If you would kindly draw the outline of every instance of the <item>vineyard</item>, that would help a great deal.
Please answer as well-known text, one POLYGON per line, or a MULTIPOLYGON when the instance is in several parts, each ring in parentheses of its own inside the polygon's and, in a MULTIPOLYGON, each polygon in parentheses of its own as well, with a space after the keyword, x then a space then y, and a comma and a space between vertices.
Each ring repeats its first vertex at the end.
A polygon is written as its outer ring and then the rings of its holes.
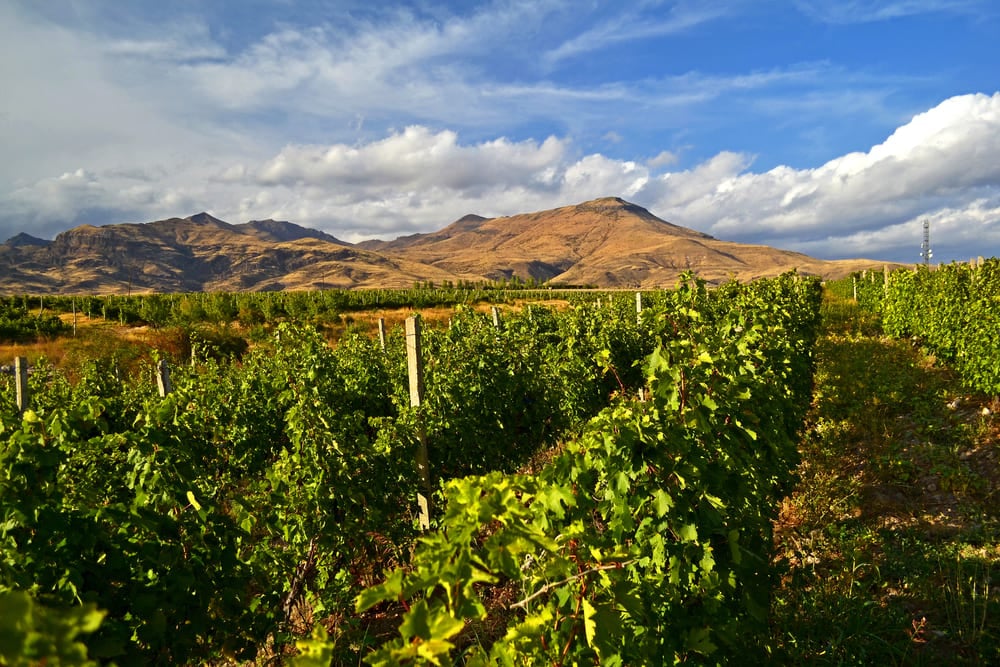
MULTIPOLYGON (((66 334, 76 316, 161 327, 187 326, 188 346, 123 363, 114 353, 87 358, 71 371, 34 358, 21 406, 13 375, 0 375, 0 618, 0 663, 228 664, 236 662, 316 664, 731 664, 811 658, 830 652, 784 634, 797 620, 775 629, 776 610, 793 598, 780 565, 782 501, 796 491, 802 442, 814 437, 816 369, 822 289, 816 280, 789 275, 744 285, 730 283, 712 290, 690 277, 672 292, 560 294, 569 305, 551 308, 520 299, 553 298, 552 292, 471 288, 358 294, 181 295, 3 301, 6 340, 66 334), (348 312, 404 304, 450 308, 447 318, 424 322, 419 348, 421 399, 413 398, 414 340, 399 326, 386 327, 383 338, 350 326, 330 345, 330 323, 348 312), (242 345, 194 324, 233 322, 255 333, 242 345), (418 495, 426 497, 430 527, 420 529, 418 495), (166 387, 155 373, 164 364, 171 369, 166 387), (489 314, 475 303, 502 305, 489 314)), ((891 333, 930 339, 945 325, 900 320, 908 277, 894 274, 829 286, 825 314, 854 301, 830 295, 862 285, 859 301, 891 333)), ((964 282, 985 332, 996 313, 996 268, 989 264, 964 282)), ((973 342, 952 342, 952 360, 970 359, 973 342)), ((984 378, 983 364, 964 371, 973 387, 984 378)), ((956 331, 974 331, 967 318, 956 331)))

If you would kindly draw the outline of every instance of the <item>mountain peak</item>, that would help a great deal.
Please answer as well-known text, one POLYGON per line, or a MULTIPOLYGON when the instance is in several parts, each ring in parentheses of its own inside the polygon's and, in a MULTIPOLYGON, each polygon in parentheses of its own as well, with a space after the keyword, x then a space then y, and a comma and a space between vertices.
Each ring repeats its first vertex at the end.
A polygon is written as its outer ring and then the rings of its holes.
POLYGON ((279 221, 269 218, 264 220, 253 220, 237 226, 244 233, 248 233, 261 239, 273 242, 284 242, 302 239, 315 239, 342 245, 351 245, 331 235, 321 231, 309 228, 287 221, 279 221))
POLYGON ((575 208, 582 210, 593 211, 624 211, 634 213, 643 216, 653 216, 648 210, 636 204, 627 201, 619 197, 602 197, 578 204, 575 208))
POLYGON ((184 219, 197 224, 212 224, 217 225, 222 224, 226 224, 225 222, 213 216, 206 212, 199 212, 184 219))
POLYGON ((11 247, 38 246, 44 247, 51 244, 51 241, 35 237, 23 232, 22 232, 10 238, 4 244, 11 247))
POLYGON ((579 206, 597 205, 612 206, 633 206, 635 205, 619 197, 615 196, 610 196, 606 197, 602 197, 580 203, 579 206))
POLYGON ((449 227, 455 231, 461 230, 464 231, 468 231, 476 229, 489 219, 485 217, 474 214, 467 214, 454 222, 449 227))

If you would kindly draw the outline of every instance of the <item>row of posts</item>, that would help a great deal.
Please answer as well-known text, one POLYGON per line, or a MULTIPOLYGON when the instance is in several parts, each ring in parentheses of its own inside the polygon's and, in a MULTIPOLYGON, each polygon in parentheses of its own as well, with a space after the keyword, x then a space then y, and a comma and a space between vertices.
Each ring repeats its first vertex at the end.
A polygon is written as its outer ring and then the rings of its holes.
MULTIPOLYGON (((976 269, 982 267, 985 261, 983 255, 969 260, 969 264, 971 268, 976 269)), ((883 286, 886 291, 888 288, 888 279, 890 271, 888 265, 883 265, 883 286)), ((857 289, 857 278, 852 276, 853 299, 856 303, 858 298, 857 289)), ((862 271, 862 279, 865 280, 868 276, 868 270, 862 271)), ((918 267, 914 266, 913 271, 917 271, 918 267)), ((637 309, 639 295, 637 292, 637 309)))
MULTIPOLYGON (((408 381, 411 407, 419 409, 424 399, 423 360, 421 350, 421 319, 418 315, 407 318, 405 322, 405 344, 407 356, 408 381)), ((430 519, 432 490, 429 466, 429 457, 426 430, 423 420, 418 417, 417 426, 418 445, 416 455, 416 465, 422 488, 417 494, 419 524, 423 530, 429 529, 430 519)), ((18 410, 22 413, 27 409, 28 397, 28 365, 26 357, 17 357, 15 361, 16 397, 18 410)), ((165 359, 161 359, 156 366, 156 377, 158 392, 161 397, 166 397, 172 390, 169 365, 165 359)), ((384 317, 377 321, 379 342, 382 350, 386 350, 386 333, 384 317)), ((642 316, 642 294, 636 291, 635 298, 637 318, 642 316)), ((492 321, 495 327, 500 328, 500 316, 498 308, 494 306, 491 310, 492 321)), ((195 358, 192 351, 192 364, 195 358)), ((640 394, 640 401, 644 397, 640 394)))

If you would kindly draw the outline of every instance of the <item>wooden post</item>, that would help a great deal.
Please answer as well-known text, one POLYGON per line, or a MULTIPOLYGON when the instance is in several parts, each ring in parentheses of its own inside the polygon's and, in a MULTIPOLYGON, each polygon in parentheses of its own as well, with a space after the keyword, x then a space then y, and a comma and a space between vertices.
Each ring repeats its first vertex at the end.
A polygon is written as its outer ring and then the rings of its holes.
MULTIPOLYGON (((423 379, 423 364, 421 352, 421 325, 419 315, 406 318, 405 331, 410 401, 411 407, 419 407, 422 402, 424 390, 423 379)), ((417 469, 423 489, 417 495, 419 522, 422 530, 429 529, 431 488, 429 469, 429 458, 426 433, 422 420, 418 419, 417 433, 418 437, 418 446, 416 458, 417 469)))
POLYGON ((379 318, 377 322, 378 328, 378 336, 381 349, 384 352, 386 349, 385 318, 379 318))
POLYGON ((643 308, 642 303, 642 296, 641 292, 635 292, 635 302, 637 318, 637 322, 641 322, 641 313, 643 308))
POLYGON ((16 401, 19 413, 23 413, 26 410, 29 397, 27 378, 28 370, 28 362, 26 357, 15 357, 15 364, 16 401))
POLYGON ((77 311, 75 305, 75 296, 72 300, 73 327, 73 336, 75 337, 77 334, 77 311))
POLYGON ((495 328, 499 328, 500 326, 499 312, 497 307, 493 306, 491 308, 491 313, 493 324, 495 328))
POLYGON ((856 304, 857 301, 857 278, 853 276, 852 277, 853 299, 856 304))
POLYGON ((170 374, 168 365, 165 359, 161 359, 157 366, 157 383, 160 396, 165 397, 172 391, 172 387, 170 379, 170 374))

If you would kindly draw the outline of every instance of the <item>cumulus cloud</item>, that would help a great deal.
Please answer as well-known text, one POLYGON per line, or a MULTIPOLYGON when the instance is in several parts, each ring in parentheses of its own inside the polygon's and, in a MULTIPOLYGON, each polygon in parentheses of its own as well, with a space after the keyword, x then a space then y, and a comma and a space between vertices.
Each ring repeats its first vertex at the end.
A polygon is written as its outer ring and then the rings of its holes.
MULTIPOLYGON (((565 64, 633 39, 680 34, 752 6, 630 2, 620 11, 582 9, 578 2, 514 0, 480 4, 469 10, 371 7, 358 14, 333 7, 325 22, 261 21, 256 32, 235 36, 195 15, 146 21, 113 2, 102 5, 115 20, 85 15, 88 2, 69 10, 43 3, 0 3, 0 72, 6 94, 0 108, 0 142, 8 158, 0 163, 0 240, 21 230, 49 236, 76 223, 150 220, 208 209, 231 221, 273 217, 313 226, 350 240, 436 229, 465 214, 502 215, 560 206, 610 194, 630 199, 673 222, 737 241, 768 243, 824 256, 877 255, 911 260, 923 220, 930 220, 934 246, 961 258, 996 243, 1000 174, 1000 94, 954 96, 888 132, 911 102, 891 103, 895 84, 909 80, 818 60, 747 71, 724 69, 707 72, 675 70, 606 79, 557 76, 565 64), (815 121, 833 117, 850 126, 878 119, 866 126, 872 139, 846 154, 810 148, 809 169, 772 156, 758 157, 744 137, 793 126, 822 132, 836 126, 815 121), (735 147, 714 138, 718 127, 742 135, 735 147), (741 128, 732 130, 732 109, 739 108, 741 128)), ((854 2, 835 10, 804 0, 798 7, 820 21, 840 24, 931 12, 982 9, 980 2, 947 3, 930 0, 854 2)))
POLYGON ((846 154, 814 169, 776 168, 763 173, 747 172, 748 162, 742 156, 721 154, 689 172, 667 173, 653 180, 646 191, 659 210, 686 224, 701 228, 717 236, 741 241, 762 240, 816 251, 837 238, 846 254, 890 249, 884 240, 912 233, 917 220, 946 211, 951 213, 939 219, 950 235, 955 233, 969 202, 983 202, 1000 194, 1000 92, 991 96, 980 94, 954 97, 917 116, 867 152, 846 154))
POLYGON ((504 138, 469 146, 461 146, 454 131, 432 132, 423 126, 411 126, 382 140, 358 147, 339 144, 331 146, 288 146, 258 170, 255 180, 264 185, 301 183, 313 185, 331 183, 362 186, 379 190, 439 187, 456 190, 481 190, 523 179, 545 182, 545 169, 561 160, 565 150, 565 142, 551 136, 540 144, 532 141, 514 143, 504 138))
POLYGON ((203 166, 197 179, 184 171, 106 170, 100 173, 79 169, 24 185, 7 198, 8 208, 41 223, 54 220, 72 221, 98 206, 152 219, 210 208, 231 221, 273 217, 321 228, 350 241, 437 229, 467 213, 496 216, 549 208, 609 195, 626 197, 672 222, 704 231, 722 239, 775 245, 825 257, 867 256, 914 261, 924 220, 930 221, 937 257, 994 254, 1000 239, 1000 94, 956 96, 913 118, 868 151, 845 154, 814 169, 775 168, 754 173, 752 155, 725 151, 686 169, 676 169, 675 155, 663 152, 643 162, 622 160, 595 153, 581 154, 569 138, 516 141, 505 138, 465 143, 457 132, 413 125, 366 144, 288 145, 267 159, 203 166))
POLYGON ((660 153, 646 161, 646 164, 651 168, 655 168, 671 166, 679 161, 679 156, 675 153, 671 151, 661 151, 660 153))
POLYGON ((815 203, 816 216, 821 222, 835 215, 843 204, 851 204, 862 211, 898 210, 902 215, 910 215, 936 200, 982 187, 995 187, 1000 181, 1000 165, 995 158, 1000 152, 1000 93, 989 96, 980 94, 952 98, 917 116, 867 153, 853 153, 831 161, 816 170, 801 170, 795 184, 782 199, 782 208, 793 208, 798 199, 803 203, 815 203))

